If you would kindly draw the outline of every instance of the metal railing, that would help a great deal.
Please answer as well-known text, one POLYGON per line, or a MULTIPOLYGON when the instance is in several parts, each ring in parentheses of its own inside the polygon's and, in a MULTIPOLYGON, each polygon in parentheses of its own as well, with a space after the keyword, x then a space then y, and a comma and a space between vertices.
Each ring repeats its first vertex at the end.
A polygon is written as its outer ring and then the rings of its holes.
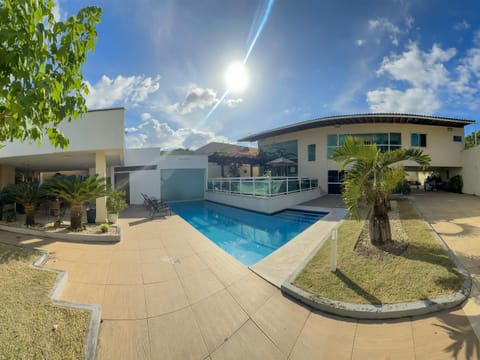
POLYGON ((269 197, 288 194, 296 192, 312 190, 318 187, 318 178, 302 177, 237 177, 235 178, 209 178, 207 184, 207 191, 257 196, 265 196, 269 197))

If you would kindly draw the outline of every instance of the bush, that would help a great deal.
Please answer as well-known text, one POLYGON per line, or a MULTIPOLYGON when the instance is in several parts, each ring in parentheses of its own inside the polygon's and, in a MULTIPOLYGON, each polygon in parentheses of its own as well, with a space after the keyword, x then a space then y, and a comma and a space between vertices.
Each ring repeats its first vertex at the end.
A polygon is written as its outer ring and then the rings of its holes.
POLYGON ((396 188, 392 191, 392 194, 396 194, 409 195, 411 192, 411 187, 408 181, 406 180, 404 180, 404 181, 398 184, 396 188))
POLYGON ((458 193, 462 193, 463 184, 463 180, 461 176, 462 175, 456 175, 449 179, 448 186, 448 191, 458 193))
POLYGON ((108 213, 110 214, 114 214, 118 213, 122 211, 128 207, 128 205, 126 201, 126 192, 123 190, 114 190, 110 189, 107 193, 107 202, 106 204, 108 213))
POLYGON ((109 229, 109 225, 107 224, 101 224, 100 227, 100 231, 103 233, 107 233, 109 229))

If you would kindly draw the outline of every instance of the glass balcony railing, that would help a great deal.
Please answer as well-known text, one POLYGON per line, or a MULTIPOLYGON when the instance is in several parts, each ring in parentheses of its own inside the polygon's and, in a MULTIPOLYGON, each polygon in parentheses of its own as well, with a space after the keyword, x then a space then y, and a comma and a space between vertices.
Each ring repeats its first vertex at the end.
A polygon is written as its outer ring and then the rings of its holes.
POLYGON ((207 187, 207 191, 256 196, 265 196, 269 197, 310 190, 318 188, 318 178, 302 177, 243 177, 239 178, 212 178, 208 179, 207 187))

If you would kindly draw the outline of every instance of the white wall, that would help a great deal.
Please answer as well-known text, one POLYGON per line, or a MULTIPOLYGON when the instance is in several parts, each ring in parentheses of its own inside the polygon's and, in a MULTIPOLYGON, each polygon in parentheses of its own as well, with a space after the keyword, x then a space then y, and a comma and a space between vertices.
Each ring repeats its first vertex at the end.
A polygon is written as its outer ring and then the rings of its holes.
MULTIPOLYGON (((124 149, 124 109, 110 109, 106 110, 91 111, 70 122, 64 121, 60 124, 59 128, 71 142, 68 151, 88 151, 105 150, 124 149)), ((44 138, 43 143, 39 148, 36 143, 32 144, 24 142, 15 141, 11 143, 7 143, 0 153, 0 158, 17 156, 46 154, 60 152, 64 150, 54 148, 49 142, 48 138, 44 138)))
POLYGON ((463 163, 463 167, 461 171, 461 175, 463 180, 463 193, 476 195, 480 195, 480 146, 476 146, 476 147, 464 150, 462 153, 463 163))
POLYGON ((209 191, 205 193, 205 199, 211 201, 217 202, 228 205, 249 210, 270 214, 277 212, 314 199, 321 196, 319 188, 308 191, 304 191, 286 194, 286 195, 270 197, 258 197, 224 193, 222 192, 211 192, 209 191))
POLYGON ((130 172, 130 204, 143 204, 144 199, 141 193, 143 193, 156 198, 160 198, 160 171, 156 170, 142 170, 130 172))
MULTIPOLYGON (((328 170, 334 170, 338 169, 338 164, 331 160, 327 160, 327 136, 331 134, 348 134, 400 132, 402 135, 402 148, 410 148, 410 138, 412 133, 418 133, 427 134, 427 147, 421 148, 425 153, 430 155, 432 159, 431 164, 432 167, 462 167, 462 150, 464 147, 464 137, 463 128, 450 128, 438 126, 419 125, 409 124, 396 124, 378 123, 376 124, 364 124, 342 125, 338 127, 332 126, 323 127, 270 137, 265 139, 259 140, 259 146, 291 140, 298 140, 298 175, 306 177, 319 177, 319 185, 322 191, 327 191, 327 182, 328 170), (308 149, 308 144, 316 144, 316 161, 307 161, 308 149), (453 135, 462 136, 462 142, 453 142, 453 135)), ((416 163, 405 163, 406 166, 411 165, 416 167, 416 163)))
POLYGON ((160 183, 160 171, 163 169, 205 169, 205 185, 208 168, 208 155, 164 155, 160 156, 160 148, 147 148, 145 149, 125 149, 124 160, 125 158, 125 166, 133 166, 154 165, 158 166, 156 170, 145 170, 131 171, 129 176, 130 178, 130 204, 143 204, 143 198, 141 192, 160 199, 161 194, 160 183))

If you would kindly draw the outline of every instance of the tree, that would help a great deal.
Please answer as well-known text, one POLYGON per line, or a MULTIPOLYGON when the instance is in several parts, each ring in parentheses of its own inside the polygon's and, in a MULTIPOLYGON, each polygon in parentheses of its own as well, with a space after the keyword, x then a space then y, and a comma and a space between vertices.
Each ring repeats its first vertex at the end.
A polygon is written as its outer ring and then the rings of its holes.
POLYGON ((479 132, 473 133, 465 137, 465 147, 468 149, 476 146, 475 143, 475 133, 476 135, 476 143, 477 145, 480 144, 480 130, 479 132))
POLYGON ((57 176, 48 180, 43 184, 46 194, 65 200, 69 204, 70 210, 70 227, 73 231, 77 231, 81 229, 82 224, 81 222, 84 209, 84 202, 101 197, 106 195, 106 190, 105 179, 97 176, 99 175, 93 175, 84 179, 80 176, 57 176))
POLYGON ((84 82, 81 67, 86 60, 87 52, 93 50, 97 35, 95 25, 100 22, 101 9, 97 7, 86 7, 64 21, 56 21, 53 15, 53 0, 0 0, 0 142, 11 141, 15 139, 41 142, 45 133, 54 146, 66 148, 69 140, 56 128, 62 120, 75 118, 87 111, 84 95, 88 93, 88 88, 84 82))
POLYGON ((423 166, 428 166, 431 157, 418 149, 399 149, 387 152, 383 152, 374 145, 365 145, 362 139, 347 136, 340 148, 334 150, 332 156, 333 161, 341 163, 340 171, 350 165, 345 177, 343 192, 343 198, 347 208, 353 216, 359 219, 359 206, 362 199, 370 209, 369 226, 370 239, 373 245, 381 245, 391 240, 391 232, 388 214, 388 196, 397 185, 405 179, 405 173, 402 166, 392 166, 404 160, 412 160, 423 166))
POLYGON ((24 207, 25 215, 25 225, 30 226, 35 225, 35 209, 38 204, 41 200, 43 196, 42 188, 39 184, 35 182, 36 183, 19 183, 12 185, 7 188, 9 192, 13 195, 15 201, 22 205, 24 207))

